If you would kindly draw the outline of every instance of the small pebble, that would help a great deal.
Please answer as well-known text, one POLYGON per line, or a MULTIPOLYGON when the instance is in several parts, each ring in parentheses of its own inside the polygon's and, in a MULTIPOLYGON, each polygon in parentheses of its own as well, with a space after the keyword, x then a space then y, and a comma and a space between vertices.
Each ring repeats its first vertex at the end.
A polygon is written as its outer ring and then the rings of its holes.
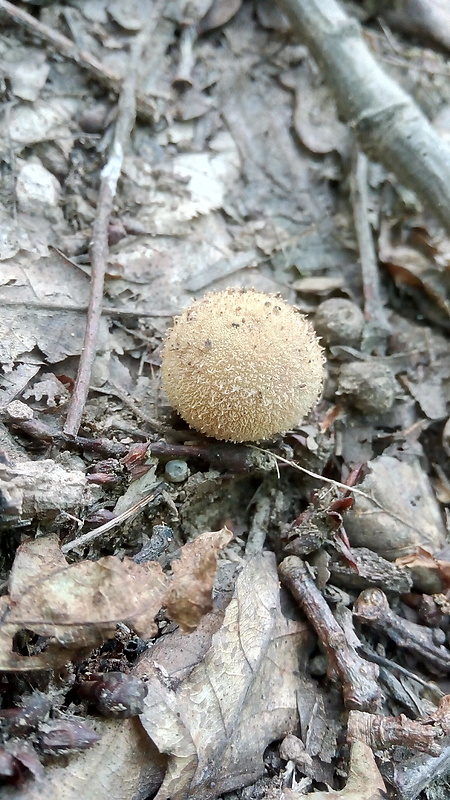
POLYGON ((27 163, 22 168, 19 173, 16 184, 16 194, 18 203, 20 210, 29 214, 42 215, 52 220, 58 206, 61 191, 61 187, 55 176, 39 163, 27 163))
POLYGON ((18 400, 15 400, 8 404, 5 410, 8 418, 12 421, 20 421, 29 420, 33 418, 34 414, 33 410, 29 406, 18 400))
POLYGON ((322 338, 322 343, 329 347, 337 345, 359 346, 364 324, 364 317, 359 307, 350 300, 343 298, 331 298, 321 303, 317 309, 314 322, 314 327, 318 336, 322 338))
POLYGON ((181 483, 186 480, 190 476, 190 472, 189 468, 187 464, 184 460, 176 459, 167 462, 165 468, 165 474, 166 479, 174 483, 181 483))
POLYGON ((390 410, 394 402, 398 388, 395 376, 391 369, 387 366, 374 360, 344 364, 341 368, 338 385, 337 394, 347 396, 355 408, 366 414, 382 414, 390 410))

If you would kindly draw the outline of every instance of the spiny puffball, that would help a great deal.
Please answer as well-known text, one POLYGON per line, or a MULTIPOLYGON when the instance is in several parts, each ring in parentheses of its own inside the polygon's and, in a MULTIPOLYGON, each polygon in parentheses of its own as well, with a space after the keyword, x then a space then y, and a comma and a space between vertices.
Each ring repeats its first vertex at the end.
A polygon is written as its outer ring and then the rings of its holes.
POLYGON ((175 318, 173 327, 169 330, 162 354, 162 373, 163 385, 170 403, 191 427, 211 437, 232 442, 257 441, 270 438, 295 426, 316 403, 322 389, 324 360, 323 351, 309 321, 279 296, 251 290, 230 288, 221 292, 208 294, 194 303, 175 318))

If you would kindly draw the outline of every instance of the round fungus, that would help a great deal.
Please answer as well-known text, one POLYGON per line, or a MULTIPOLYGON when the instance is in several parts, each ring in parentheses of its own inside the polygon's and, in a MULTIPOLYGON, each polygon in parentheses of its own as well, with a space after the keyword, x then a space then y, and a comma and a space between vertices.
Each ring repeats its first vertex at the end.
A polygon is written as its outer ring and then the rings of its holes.
POLYGON ((323 351, 308 319, 278 296, 251 290, 231 288, 221 292, 208 294, 194 303, 175 319, 173 327, 169 330, 162 354, 162 372, 163 384, 170 403, 191 427, 211 437, 234 442, 263 440, 285 431, 296 425, 316 403, 322 389, 324 360, 323 351))

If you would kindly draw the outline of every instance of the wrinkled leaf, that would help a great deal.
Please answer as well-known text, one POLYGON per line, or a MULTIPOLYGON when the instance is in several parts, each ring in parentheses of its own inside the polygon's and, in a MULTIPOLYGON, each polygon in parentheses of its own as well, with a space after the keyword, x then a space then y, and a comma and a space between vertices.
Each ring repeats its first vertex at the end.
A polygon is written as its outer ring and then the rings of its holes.
POLYGON ((172 562, 172 568, 174 579, 169 590, 165 603, 168 616, 179 624, 183 630, 190 631, 195 629, 203 615, 212 609, 212 590, 217 567, 217 551, 225 546, 232 539, 232 533, 225 527, 221 531, 202 534, 182 548, 180 560, 172 562))
MULTIPOLYGON (((173 800, 210 798, 252 782, 264 772, 263 753, 269 743, 298 728, 297 694, 299 665, 305 662, 309 641, 308 628, 290 615, 285 617, 280 606, 279 585, 274 554, 265 554, 251 559, 238 578, 234 596, 226 609, 222 625, 212 638, 211 645, 202 659, 175 689, 171 680, 170 651, 163 661, 150 650, 145 664, 141 665, 148 677, 146 707, 141 719, 146 731, 161 751, 170 755, 164 782, 157 796, 158 800, 173 800)), ((310 693, 315 694, 314 685, 305 679, 310 693)))
POLYGON ((446 535, 439 507, 426 474, 418 460, 412 460, 408 463, 383 455, 369 462, 370 472, 357 489, 364 491, 366 496, 356 495, 354 508, 347 513, 345 527, 353 546, 368 547, 390 561, 413 552, 418 544, 434 552, 442 548, 446 540, 446 535))
POLYGON ((216 552, 231 539, 231 533, 224 529, 216 533, 204 534, 197 545, 194 541, 182 555, 171 580, 164 574, 159 563, 150 561, 138 565, 133 559, 108 556, 95 561, 68 564, 60 552, 56 537, 39 538, 18 548, 9 583, 10 595, 1 598, 0 651, 0 669, 11 670, 47 669, 69 660, 72 652, 85 648, 91 649, 113 635, 117 622, 124 622, 146 640, 156 633, 155 617, 162 606, 169 605, 171 616, 178 617, 186 629, 191 630, 211 607, 211 594, 216 566, 216 552), (13 639, 20 630, 51 638, 47 648, 38 655, 25 656, 13 651, 13 639))
POLYGON ((143 731, 138 720, 96 720, 90 722, 102 739, 92 748, 71 756, 69 761, 47 763, 40 780, 35 782, 28 781, 22 786, 2 786, 2 800, 84 800, 88 796, 97 800, 124 800, 124 798, 143 798, 154 794, 163 777, 164 761, 153 744, 143 731))
POLYGON ((356 740, 351 746, 350 767, 347 783, 344 789, 338 792, 317 792, 305 794, 286 788, 282 794, 282 800, 331 800, 335 798, 339 800, 382 800, 385 796, 385 786, 371 749, 365 744, 356 740))

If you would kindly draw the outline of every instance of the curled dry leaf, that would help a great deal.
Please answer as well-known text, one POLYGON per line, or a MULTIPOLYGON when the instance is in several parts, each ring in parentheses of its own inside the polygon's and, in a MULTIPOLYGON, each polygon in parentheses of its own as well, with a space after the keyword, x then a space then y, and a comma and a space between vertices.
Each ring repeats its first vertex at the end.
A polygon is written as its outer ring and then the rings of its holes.
MULTIPOLYGON (((168 647, 161 658, 157 647, 146 652, 139 669, 148 676, 148 692, 141 720, 148 734, 160 751, 169 754, 168 769, 156 800, 181 800, 188 797, 192 800, 211 798, 256 780, 264 772, 263 753, 269 743, 298 730, 298 711, 299 669, 306 660, 310 645, 310 633, 305 623, 296 619, 292 607, 284 616, 280 604, 280 592, 275 556, 269 553, 257 556, 248 563, 237 580, 234 596, 226 608, 222 625, 212 636, 211 643, 192 669, 173 688, 180 668, 170 668, 175 656, 168 647)), ((316 694, 316 686, 304 675, 302 679, 306 702, 316 694)), ((184 638, 186 652, 192 653, 193 646, 189 635, 184 638)))
POLYGON ((113 635, 117 622, 124 622, 144 638, 149 639, 157 631, 154 619, 162 606, 169 605, 173 618, 179 618, 185 629, 192 630, 203 614, 211 608, 211 593, 216 565, 216 552, 230 540, 232 534, 224 529, 216 533, 208 533, 199 538, 199 543, 193 542, 182 556, 171 581, 163 572, 159 563, 149 561, 138 565, 133 559, 108 556, 95 561, 68 564, 61 553, 57 537, 47 537, 27 542, 18 548, 9 583, 9 596, 1 597, 0 614, 0 670, 48 669, 68 661, 73 653, 81 648, 91 649, 113 635), (37 655, 24 656, 13 650, 13 639, 20 630, 50 639, 46 649, 37 655))
POLYGON ((417 547, 414 553, 402 557, 396 560, 397 565, 402 568, 407 567, 411 573, 416 584, 419 582, 424 592, 426 587, 429 594, 433 594, 444 592, 450 588, 450 562, 444 559, 438 558, 425 548, 421 547, 417 547))
POLYGON ((221 531, 204 533, 182 548, 180 560, 172 562, 172 569, 174 578, 167 595, 165 603, 168 616, 182 627, 186 631, 190 631, 196 628, 203 615, 212 609, 212 590, 217 567, 217 551, 227 545, 233 536, 231 532, 225 526, 221 531))
POLYGON ((350 759, 350 768, 347 783, 344 789, 338 792, 317 792, 305 794, 286 788, 282 794, 282 800, 332 800, 333 797, 337 800, 382 800, 386 797, 385 792, 385 785, 377 766, 371 748, 362 742, 356 740, 352 745, 350 759))
POLYGON ((90 720, 89 723, 100 737, 100 741, 93 747, 71 756, 69 764, 66 759, 62 763, 54 760, 47 764, 44 771, 35 754, 36 760, 41 770, 39 776, 41 780, 34 782, 28 781, 21 786, 2 786, 2 800, 83 800, 87 797, 99 800, 124 800, 124 798, 141 798, 154 795, 162 779, 164 768, 164 760, 161 756, 136 719, 128 720, 90 720))
POLYGON ((325 154, 335 150, 342 154, 349 150, 350 142, 349 128, 339 121, 335 104, 331 94, 324 84, 314 85, 314 81, 307 75, 301 72, 298 76, 296 82, 296 106, 294 114, 294 127, 302 143, 313 153, 325 154))

